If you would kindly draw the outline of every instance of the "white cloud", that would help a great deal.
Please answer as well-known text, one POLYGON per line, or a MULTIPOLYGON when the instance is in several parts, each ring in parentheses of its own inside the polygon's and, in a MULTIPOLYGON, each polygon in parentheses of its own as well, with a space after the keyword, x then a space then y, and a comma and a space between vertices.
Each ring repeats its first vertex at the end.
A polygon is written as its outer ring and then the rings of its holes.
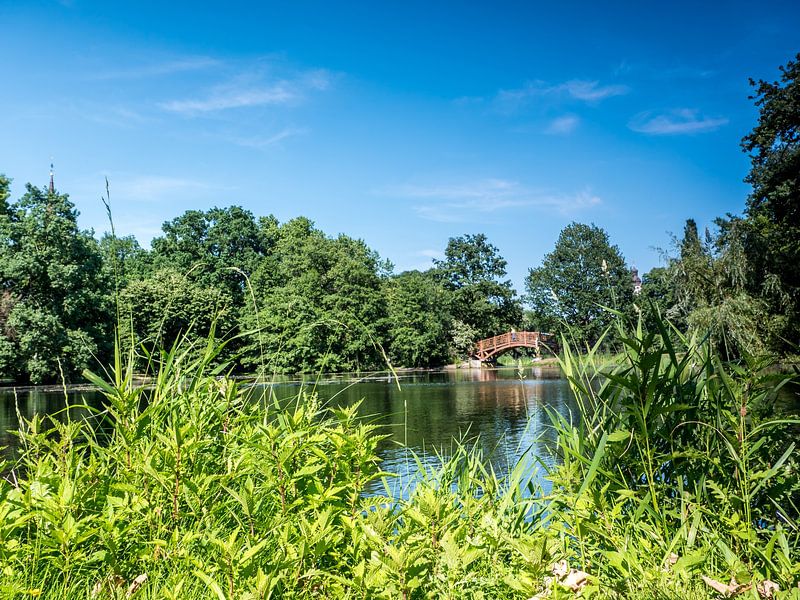
POLYGON ((572 97, 583 101, 592 102, 601 100, 607 98, 626 94, 630 91, 628 87, 624 85, 602 85, 597 81, 572 80, 555 87, 555 89, 562 90, 572 97))
POLYGON ((727 124, 729 120, 723 117, 711 117, 703 115, 696 109, 676 109, 662 113, 644 112, 637 115, 630 121, 629 128, 636 132, 653 135, 674 135, 704 133, 713 131, 727 124))
POLYGON ((545 133, 557 135, 563 135, 571 133, 578 127, 580 120, 576 115, 565 115, 554 119, 553 119, 545 130, 545 133))
POLYGON ((576 79, 557 84, 552 84, 539 80, 529 81, 523 87, 514 89, 505 89, 498 91, 493 100, 495 108, 502 112, 514 113, 533 100, 539 98, 569 99, 589 103, 595 103, 608 98, 626 94, 631 90, 628 86, 617 84, 603 84, 595 80, 580 80, 576 79))
POLYGON ((188 115, 218 111, 227 109, 269 105, 281 105, 290 103, 298 99, 298 93, 284 82, 280 82, 269 87, 262 88, 240 89, 234 88, 218 89, 208 96, 196 99, 177 100, 161 103, 160 107, 168 111, 188 115))
POLYGON ((107 106, 99 105, 93 104, 75 109, 81 117, 89 121, 105 125, 126 128, 130 128, 153 122, 153 118, 144 115, 137 111, 121 106, 107 106))
POLYGON ((491 214, 513 209, 538 208, 562 214, 571 214, 600 204, 602 200, 587 189, 571 194, 560 194, 541 191, 531 189, 514 181, 499 179, 485 179, 464 183, 429 185, 404 185, 386 189, 381 192, 385 195, 414 200, 425 200, 413 206, 413 210, 421 217, 430 220, 442 222, 462 222, 484 219, 491 214))
POLYGON ((293 77, 270 82, 253 81, 254 77, 250 74, 238 78, 229 83, 217 86, 208 93, 199 97, 168 101, 158 104, 164 110, 188 116, 193 116, 231 109, 264 106, 278 106, 294 104, 300 102, 312 91, 323 91, 329 88, 331 78, 326 70, 311 70, 293 77))
POLYGON ((416 252, 416 255, 419 256, 431 259, 444 259, 444 254, 442 251, 433 249, 424 249, 416 252))
POLYGON ((152 203, 166 201, 173 197, 178 196, 182 198, 188 193, 209 192, 224 189, 204 181, 178 177, 154 175, 128 176, 119 176, 109 175, 112 201, 117 201, 121 200, 152 203))

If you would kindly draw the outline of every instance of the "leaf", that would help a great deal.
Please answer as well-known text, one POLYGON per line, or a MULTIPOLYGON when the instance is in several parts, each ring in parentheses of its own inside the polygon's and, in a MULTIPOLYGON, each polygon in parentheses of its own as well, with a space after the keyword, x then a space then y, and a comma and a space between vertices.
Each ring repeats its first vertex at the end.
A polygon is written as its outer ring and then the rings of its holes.
POLYGON ((629 431, 623 430, 618 430, 608 435, 608 441, 614 443, 612 442, 617 442, 629 439, 631 435, 629 431))
POLYGON ((216 595, 219 600, 227 600, 224 593, 217 582, 215 581, 209 576, 199 570, 195 570, 195 575, 203 581, 216 595))
POLYGON ((146 573, 143 573, 136 577, 131 583, 128 588, 126 593, 126 597, 130 597, 147 581, 148 577, 146 573))
POLYGON ((734 581, 730 584, 725 584, 709 577, 705 575, 700 576, 704 582, 710 587, 725 597, 731 597, 748 590, 751 588, 751 584, 739 584, 734 581))

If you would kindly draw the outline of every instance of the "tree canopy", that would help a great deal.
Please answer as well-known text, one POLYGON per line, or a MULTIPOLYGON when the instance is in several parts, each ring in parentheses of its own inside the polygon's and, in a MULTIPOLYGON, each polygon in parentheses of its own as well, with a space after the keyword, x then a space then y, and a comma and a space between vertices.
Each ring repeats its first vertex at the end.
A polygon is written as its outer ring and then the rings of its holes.
POLYGON ((7 203, 9 181, 4 177, 0 183, 0 285, 3 291, 0 339, 0 374, 7 378, 40 383, 62 376, 72 379, 96 357, 104 355, 111 341, 110 283, 103 268, 101 253, 92 232, 79 230, 77 222, 78 214, 67 195, 50 192, 28 185, 24 196, 16 203, 7 203))
POLYGON ((608 327, 614 317, 609 308, 628 312, 632 304, 633 288, 631 274, 619 249, 610 243, 608 235, 604 230, 594 225, 573 223, 562 229, 553 251, 545 256, 541 266, 530 270, 526 281, 527 299, 531 307, 530 320, 542 330, 561 330, 566 326, 579 342, 586 344, 594 344, 608 327))
POLYGON ((449 239, 444 259, 434 261, 438 276, 444 288, 450 292, 450 311, 454 319, 470 327, 479 339, 495 335, 514 327, 519 327, 522 320, 522 308, 510 281, 506 279, 506 262, 499 253, 498 248, 491 244, 484 234, 466 235, 449 239))
POLYGON ((779 81, 750 80, 756 92, 751 97, 759 111, 758 123, 742 142, 743 150, 750 155, 751 169, 745 181, 753 187, 748 198, 744 223, 746 229, 745 250, 752 265, 751 291, 763 297, 773 313, 787 315, 777 335, 790 345, 800 344, 800 53, 781 68, 779 81))

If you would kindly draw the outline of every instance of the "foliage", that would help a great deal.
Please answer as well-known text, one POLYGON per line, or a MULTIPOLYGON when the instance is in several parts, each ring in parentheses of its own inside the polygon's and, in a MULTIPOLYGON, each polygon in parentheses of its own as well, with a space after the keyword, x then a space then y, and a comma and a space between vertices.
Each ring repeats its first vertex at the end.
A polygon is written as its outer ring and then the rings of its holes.
POLYGON ((384 281, 384 294, 386 298, 389 348, 389 356, 394 364, 406 367, 426 367, 444 364, 450 356, 447 343, 451 320, 447 307, 446 291, 430 272, 408 271, 384 281))
POLYGON ((522 320, 522 309, 509 280, 502 279, 506 276, 506 262, 500 255, 497 247, 489 243, 484 234, 468 235, 449 239, 444 259, 434 261, 437 273, 446 289, 451 292, 450 310, 454 318, 476 330, 477 339, 493 336, 519 326, 522 320))
POLYGON ((117 237, 107 233, 101 237, 99 244, 104 266, 108 273, 108 277, 116 282, 120 286, 124 286, 134 280, 144 278, 152 269, 150 254, 141 246, 134 236, 117 237))
MULTIPOLYGON (((673 285, 674 271, 667 267, 655 267, 643 275, 641 292, 635 300, 637 306, 642 310, 645 320, 646 329, 652 331, 656 329, 656 321, 660 315, 666 315, 668 310, 676 304, 676 290, 673 285)), ((686 322, 679 315, 671 314, 671 320, 672 324, 682 330, 686 328, 686 322)))
POLYGON ((559 517, 554 520, 572 549, 587 564, 593 565, 610 588, 624 597, 653 592, 666 571, 674 573, 675 585, 704 573, 718 580, 739 582, 744 587, 765 580, 774 580, 783 590, 796 586, 800 575, 800 536, 797 526, 800 489, 800 454, 795 447, 800 420, 774 418, 775 391, 788 380, 774 375, 763 375, 763 364, 724 364, 711 344, 668 331, 668 324, 658 319, 658 333, 619 331, 625 352, 612 371, 595 369, 592 354, 583 360, 567 348, 561 364, 581 405, 582 420, 576 428, 557 416, 561 464, 554 477, 559 517))
POLYGON ((282 225, 275 224, 273 249, 268 258, 261 263, 252 279, 255 298, 253 310, 243 310, 241 329, 248 333, 249 344, 243 360, 247 368, 265 368, 281 372, 355 370, 372 368, 382 363, 380 342, 385 339, 386 306, 382 292, 381 273, 384 266, 377 254, 360 241, 341 235, 336 238, 329 238, 306 218, 296 218, 282 225))
POLYGON ((457 361, 468 359, 470 357, 475 346, 475 341, 480 339, 479 333, 468 324, 454 318, 451 325, 449 340, 449 355, 457 361))
POLYGON ((205 340, 213 330, 221 339, 233 336, 237 316, 229 298, 218 288, 204 286, 172 268, 164 268, 156 271, 145 278, 132 280, 120 293, 120 335, 125 345, 142 344, 151 352, 161 350, 164 344, 170 345, 174 340, 186 335, 198 341, 205 340))
POLYGON ((66 195, 44 191, 28 184, 26 194, 16 203, 8 204, 8 179, 0 182, 0 281, 4 296, 4 311, 0 336, 0 365, 4 369, 0 376, 38 383, 56 380, 61 376, 70 378, 90 364, 93 356, 105 356, 109 349, 106 342, 110 325, 109 282, 103 269, 101 255, 92 233, 79 230, 77 223, 78 213, 66 195))
POLYGON ((662 321, 660 334, 619 331, 626 350, 611 368, 594 369, 592 354, 581 360, 568 348, 561 364, 583 409, 575 425, 553 413, 559 460, 546 475, 553 487, 545 489, 523 459, 501 479, 488 469, 479 448, 462 445, 437 469, 420 465, 412 492, 405 498, 365 497, 365 486, 386 476, 375 453, 381 432, 356 417, 357 408, 320 407, 313 395, 279 400, 265 387, 247 387, 211 369, 221 348, 211 343, 201 348, 179 344, 153 364, 153 388, 133 385, 133 364, 119 354, 109 380, 86 374, 108 397, 102 423, 36 416, 19 431, 21 454, 10 476, 0 481, 0 592, 7 598, 277 598, 531 598, 595 597, 600 598, 711 598, 712 592, 699 575, 746 585, 776 582, 784 599, 800 579, 796 497, 800 490, 795 420, 764 420, 779 380, 753 374, 756 366, 723 366, 709 344, 682 337, 682 352, 674 347, 662 321))
POLYGON ((532 580, 549 551, 528 539, 527 506, 519 488, 500 503, 494 502, 497 482, 487 475, 478 457, 463 453, 442 472, 422 473, 412 500, 397 506, 386 498, 364 498, 365 485, 383 476, 375 452, 380 435, 355 417, 356 408, 323 410, 312 397, 301 397, 284 404, 268 396, 262 398, 231 380, 215 378, 209 367, 218 349, 210 344, 202 357, 192 362, 194 349, 180 347, 161 357, 150 392, 132 385, 132 370, 118 361, 112 382, 89 376, 107 394, 107 432, 98 440, 91 423, 34 417, 19 431, 23 454, 14 469, 15 478, 1 481, 0 589, 5 597, 124 597, 131 582, 143 582, 136 597, 268 598, 273 597, 451 597, 465 585, 475 597, 516 597, 516 590, 535 588, 532 580))
POLYGON ((610 244, 608 234, 598 226, 573 223, 562 229, 553 251, 546 255, 540 267, 530 270, 526 280, 527 300, 532 310, 529 318, 544 331, 559 331, 565 324, 578 344, 591 346, 599 339, 614 317, 608 308, 628 313, 632 306, 633 290, 632 277, 618 248, 610 244))
POLYGON ((738 219, 719 221, 720 230, 715 236, 707 231, 702 241, 693 219, 686 221, 683 238, 677 242, 680 254, 655 274, 659 286, 657 290, 649 273, 643 291, 643 299, 654 301, 658 309, 680 328, 687 327, 691 332, 709 336, 726 358, 735 358, 743 354, 758 355, 766 352, 766 339, 774 326, 765 301, 749 292, 748 283, 752 277, 752 263, 747 259, 745 233, 742 221, 738 219))
POLYGON ((194 210, 186 211, 183 215, 163 224, 164 235, 152 241, 152 260, 156 269, 167 267, 189 275, 202 286, 219 289, 231 298, 234 304, 242 305, 244 295, 244 282, 240 273, 253 274, 267 248, 267 242, 252 213, 238 206, 223 208, 213 208, 205 212, 194 210))
POLYGON ((748 254, 753 264, 752 289, 761 293, 770 304, 770 312, 787 315, 779 334, 782 339, 800 345, 800 53, 795 58, 780 68, 780 81, 750 81, 755 88, 754 101, 759 110, 758 124, 742 141, 742 149, 749 154, 752 167, 745 181, 753 186, 747 201, 746 217, 748 254))

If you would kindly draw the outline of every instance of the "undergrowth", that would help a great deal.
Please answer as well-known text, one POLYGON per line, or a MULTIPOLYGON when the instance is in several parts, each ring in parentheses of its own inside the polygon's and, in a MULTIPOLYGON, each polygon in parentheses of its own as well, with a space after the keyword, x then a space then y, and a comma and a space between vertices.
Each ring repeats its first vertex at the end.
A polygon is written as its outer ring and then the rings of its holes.
POLYGON ((716 594, 702 576, 756 598, 769 580, 781 588, 774 597, 799 598, 797 420, 773 417, 772 400, 785 379, 765 374, 758 364, 725 365, 702 340, 684 339, 663 327, 659 334, 632 331, 622 337, 626 348, 611 367, 595 368, 592 353, 577 357, 565 343, 561 364, 582 409, 574 424, 552 412, 559 461, 547 474, 547 493, 523 459, 504 477, 492 472, 478 447, 462 446, 436 470, 420 465, 414 490, 407 499, 365 495, 367 486, 386 477, 375 450, 382 432, 357 416, 357 408, 321 407, 313 395, 301 395, 289 403, 259 399, 250 386, 228 378, 216 362, 220 347, 212 343, 200 349, 178 345, 152 362, 152 386, 137 385, 132 364, 119 353, 108 377, 86 374, 106 394, 106 409, 91 421, 34 416, 19 427, 20 458, 4 467, 0 491, 0 595, 5 598, 571 598, 711 598, 716 594))

